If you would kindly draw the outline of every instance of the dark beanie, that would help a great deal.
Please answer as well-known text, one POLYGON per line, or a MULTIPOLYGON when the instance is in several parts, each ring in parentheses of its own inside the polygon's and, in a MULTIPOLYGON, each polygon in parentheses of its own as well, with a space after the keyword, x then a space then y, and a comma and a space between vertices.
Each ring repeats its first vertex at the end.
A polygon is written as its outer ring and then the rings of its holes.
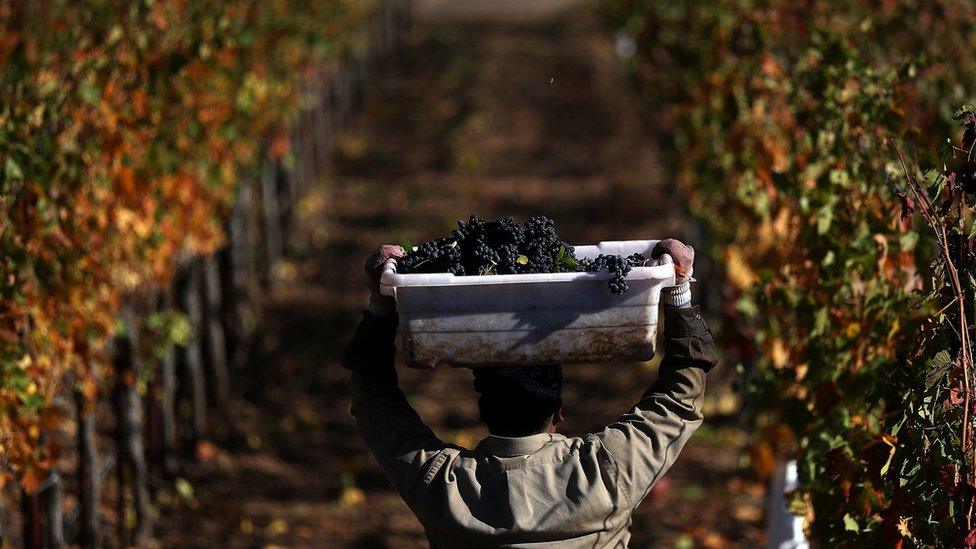
POLYGON ((563 378, 561 365, 552 366, 513 366, 473 368, 474 376, 474 388, 479 394, 479 406, 482 416, 481 420, 487 422, 486 414, 494 416, 524 413, 530 417, 540 412, 550 414, 560 404, 563 378))

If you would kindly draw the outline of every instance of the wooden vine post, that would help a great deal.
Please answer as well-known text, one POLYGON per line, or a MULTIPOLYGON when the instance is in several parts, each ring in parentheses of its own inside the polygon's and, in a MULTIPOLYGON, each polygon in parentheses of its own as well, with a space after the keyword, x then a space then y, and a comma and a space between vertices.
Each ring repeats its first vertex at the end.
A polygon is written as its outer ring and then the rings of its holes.
POLYGON ((191 452, 195 452, 197 445, 206 438, 206 391, 202 360, 200 333, 202 323, 203 309, 201 303, 199 264, 198 260, 191 260, 186 270, 177 280, 176 291, 179 308, 187 316, 190 327, 190 339, 178 347, 178 362, 188 381, 189 396, 191 403, 191 420, 190 424, 191 452))
POLYGON ((231 364, 239 364, 244 350, 245 322, 248 312, 247 305, 249 297, 248 291, 247 268, 248 263, 247 256, 249 252, 248 247, 246 216, 246 182, 241 185, 227 224, 228 246, 221 265, 224 270, 224 279, 229 282, 231 301, 225 304, 228 310, 226 316, 228 320, 226 333, 231 343, 230 347, 233 351, 231 358, 231 364))
POLYGON ((100 541, 98 516, 100 485, 100 476, 97 469, 97 459, 94 412, 86 397, 79 391, 74 391, 77 419, 78 459, 77 473, 79 517, 78 544, 84 549, 91 549, 97 547, 100 541))
POLYGON ((42 518, 43 510, 40 492, 36 490, 32 492, 27 490, 22 490, 22 508, 24 529, 23 534, 24 544, 27 549, 39 549, 43 548, 44 540, 42 518))
MULTIPOLYGON (((160 475, 162 471, 163 452, 161 417, 161 401, 162 397, 158 372, 161 368, 161 364, 156 364, 159 368, 154 368, 154 374, 148 382, 147 393, 145 403, 145 430, 147 466, 152 473, 160 475)), ((162 362, 153 357, 152 361, 162 362)))
POLYGON ((120 542, 124 545, 128 545, 125 487, 127 474, 131 484, 133 504, 135 508, 135 527, 131 537, 131 543, 140 547, 145 546, 150 536, 151 524, 147 471, 142 435, 143 429, 143 417, 142 402, 137 390, 137 384, 140 373, 140 365, 138 357, 138 337, 135 323, 128 322, 128 334, 115 339, 114 360, 118 382, 116 390, 118 459, 117 468, 119 499, 119 528, 120 542))
POLYGON ((44 493, 45 515, 45 532, 46 548, 51 549, 58 549, 64 546, 63 513, 63 485, 61 477, 57 470, 52 470, 49 475, 47 488, 44 493))
POLYGON ((282 254, 286 256, 287 237, 291 230, 294 210, 294 198, 291 175, 288 173, 280 160, 270 160, 274 163, 275 183, 278 206, 279 221, 281 229, 283 243, 282 250, 282 254))
POLYGON ((226 224, 227 244, 220 249, 216 254, 222 300, 220 313, 224 334, 227 365, 229 370, 234 363, 233 359, 236 352, 239 338, 237 333, 236 320, 237 295, 234 286, 232 247, 230 239, 230 219, 226 224))
POLYGON ((205 340, 207 361, 212 378, 212 395, 219 412, 226 414, 228 406, 230 383, 227 361, 227 350, 223 319, 222 287, 218 257, 215 253, 203 261, 202 274, 203 280, 202 289, 204 294, 203 299, 205 305, 203 319, 206 328, 202 331, 205 340))
POLYGON ((263 211, 263 224, 265 231, 264 238, 266 246, 267 258, 268 286, 273 289, 276 282, 275 267, 280 261, 284 253, 284 249, 280 209, 278 198, 278 192, 276 164, 273 160, 267 159, 262 170, 261 181, 261 191, 263 211))
MULTIPOLYGON (((152 421, 159 424, 154 426, 153 431, 158 438, 154 442, 153 454, 163 477, 171 480, 176 475, 177 450, 176 392, 177 388, 176 365, 176 347, 171 341, 167 341, 167 346, 163 356, 159 357, 158 372, 154 379, 150 400, 155 403, 156 416, 152 421)), ((157 312, 167 315, 173 312, 173 291, 160 291, 156 301, 157 312)))
POLYGON ((37 548, 54 549, 63 547, 64 543, 63 522, 63 485, 60 475, 56 469, 52 469, 45 480, 37 486, 22 491, 23 543, 25 547, 30 549, 37 548))

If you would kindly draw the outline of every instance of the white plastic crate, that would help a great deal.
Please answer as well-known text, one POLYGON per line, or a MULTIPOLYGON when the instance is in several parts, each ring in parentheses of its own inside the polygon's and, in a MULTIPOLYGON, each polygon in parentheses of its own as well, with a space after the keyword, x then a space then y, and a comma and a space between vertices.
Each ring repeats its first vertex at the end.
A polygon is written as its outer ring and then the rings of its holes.
MULTIPOLYGON (((609 273, 558 273, 470 276, 455 276, 451 274, 397 274, 395 258, 388 261, 381 278, 381 293, 396 297, 404 357, 408 367, 431 368, 439 364, 470 367, 510 364, 557 364, 603 362, 614 360, 648 360, 654 355, 660 290, 674 284, 674 267, 669 256, 665 255, 653 265, 633 268, 627 276, 629 290, 622 295, 612 295, 608 287, 609 273)), ((600 254, 628 255, 639 252, 648 257, 657 240, 611 241, 575 247, 577 257, 595 257, 600 254)))

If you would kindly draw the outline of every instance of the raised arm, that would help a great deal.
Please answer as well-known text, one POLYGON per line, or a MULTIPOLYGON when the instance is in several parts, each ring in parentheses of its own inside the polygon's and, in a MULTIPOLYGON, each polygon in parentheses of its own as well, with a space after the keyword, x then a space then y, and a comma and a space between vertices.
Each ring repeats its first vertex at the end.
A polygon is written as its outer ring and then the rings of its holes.
POLYGON ((344 364, 352 373, 352 401, 351 412, 368 447, 400 494, 409 502, 408 496, 422 477, 426 463, 446 447, 421 420, 400 389, 394 363, 397 320, 393 299, 379 294, 379 275, 383 265, 389 257, 402 257, 402 249, 395 246, 383 246, 368 259, 365 268, 371 293, 370 304, 344 356, 344 364))
POLYGON ((689 285, 694 253, 692 249, 674 240, 666 240, 657 246, 651 256, 669 253, 674 260, 679 277, 677 286, 663 290, 665 330, 663 344, 665 355, 659 370, 659 376, 634 407, 602 431, 592 434, 613 457, 618 470, 619 486, 624 489, 626 505, 637 506, 661 477, 672 465, 683 446, 702 422, 701 410, 705 385, 705 374, 718 362, 713 339, 697 307, 691 307, 689 285))

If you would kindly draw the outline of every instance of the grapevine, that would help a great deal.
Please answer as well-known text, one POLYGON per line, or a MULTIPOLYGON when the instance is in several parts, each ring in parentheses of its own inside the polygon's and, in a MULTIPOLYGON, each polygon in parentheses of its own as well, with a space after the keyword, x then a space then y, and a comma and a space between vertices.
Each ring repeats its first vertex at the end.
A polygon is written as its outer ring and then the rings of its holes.
POLYGON ((629 289, 625 278, 634 266, 643 266, 647 260, 639 252, 628 256, 601 254, 594 258, 576 258, 574 247, 563 241, 557 234, 554 221, 544 216, 534 216, 520 224, 511 217, 488 221, 472 214, 467 222, 461 220, 449 236, 434 239, 417 246, 399 261, 398 270, 402 273, 450 273, 457 276, 608 271, 612 275, 608 284, 611 294, 622 294, 629 289))
POLYGON ((300 84, 320 67, 331 66, 358 45, 359 26, 372 11, 373 2, 313 1, 189 3, 178 1, 135 2, 28 2, 16 0, 0 7, 0 104, 0 297, 0 485, 18 479, 29 492, 38 486, 57 456, 44 441, 64 423, 54 399, 77 392, 92 404, 109 388, 112 374, 103 350, 115 331, 118 311, 153 288, 166 288, 182 256, 211 254, 224 243, 222 227, 242 180, 254 174, 266 154, 275 162, 290 163, 288 131, 306 97, 300 84))
POLYGON ((750 461, 760 476, 772 475, 777 458, 797 458, 800 481, 790 509, 807 517, 809 530, 823 546, 958 547, 976 545, 972 490, 971 359, 960 352, 970 346, 972 312, 960 308, 972 302, 973 228, 973 120, 970 108, 960 113, 964 128, 954 128, 953 106, 971 100, 976 89, 970 44, 976 4, 956 0, 831 3, 733 0, 705 5, 641 0, 612 0, 599 8, 634 44, 635 56, 627 61, 653 109, 652 119, 684 200, 702 224, 716 266, 728 279, 718 296, 726 302, 721 347, 728 362, 742 361, 755 435, 750 461), (909 151, 904 166, 892 148, 909 151), (938 156, 924 153, 942 141, 938 156), (951 278, 958 271, 963 289, 951 278))

